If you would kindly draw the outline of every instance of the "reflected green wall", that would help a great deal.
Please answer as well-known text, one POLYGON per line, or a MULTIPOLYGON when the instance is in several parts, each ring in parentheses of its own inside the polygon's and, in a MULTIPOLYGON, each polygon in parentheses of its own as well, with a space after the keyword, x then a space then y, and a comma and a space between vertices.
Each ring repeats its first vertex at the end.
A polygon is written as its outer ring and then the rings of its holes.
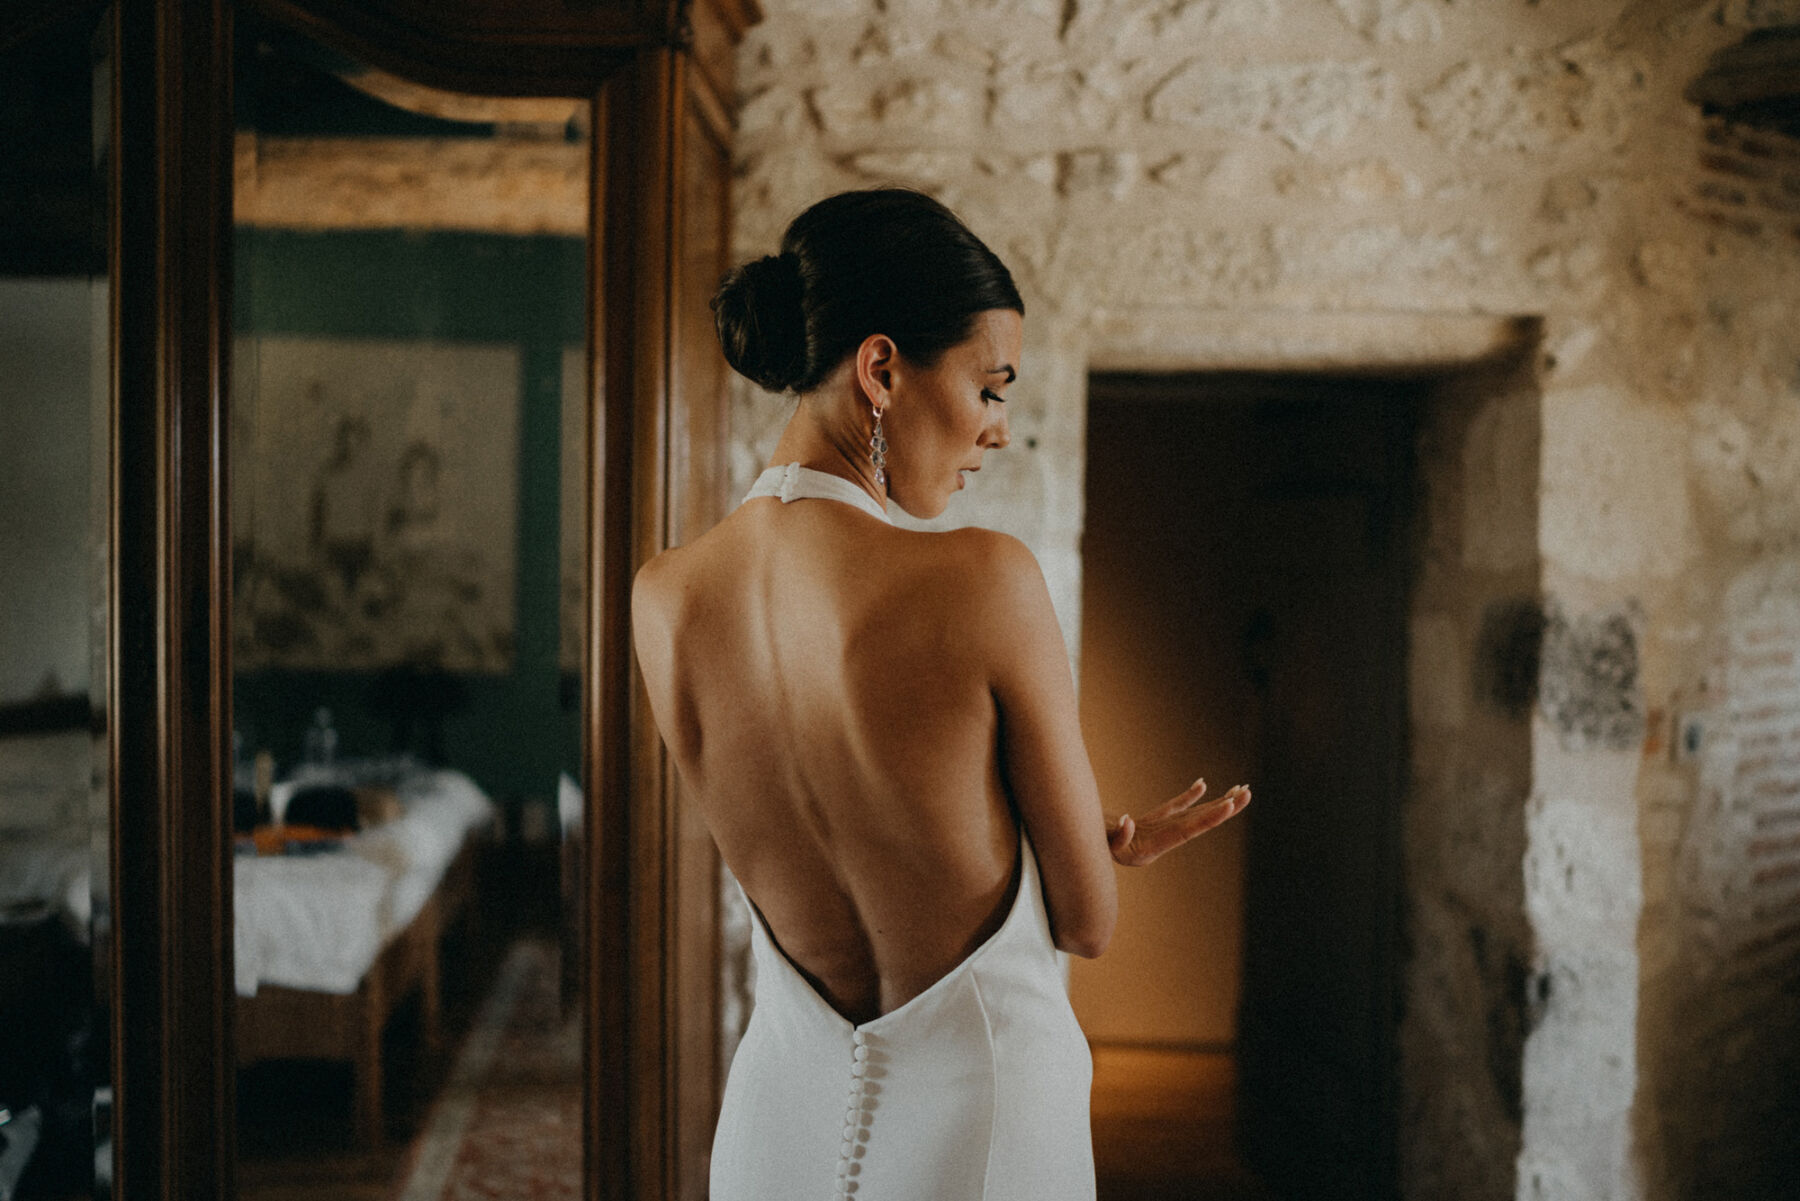
MULTIPOLYGON (((515 652, 509 674, 458 676, 465 703, 442 723, 444 761, 468 772, 499 801, 553 797, 559 769, 578 776, 579 736, 575 689, 559 672, 559 487, 563 353, 584 341, 585 245, 581 239, 441 232, 367 231, 306 232, 238 228, 234 320, 238 335, 291 335, 516 345, 521 362, 515 652)), ((235 712, 252 750, 269 749, 283 768, 296 761, 309 717, 320 704, 332 709, 343 755, 388 751, 393 729, 369 704, 377 672, 266 670, 239 673, 235 680, 235 712)))

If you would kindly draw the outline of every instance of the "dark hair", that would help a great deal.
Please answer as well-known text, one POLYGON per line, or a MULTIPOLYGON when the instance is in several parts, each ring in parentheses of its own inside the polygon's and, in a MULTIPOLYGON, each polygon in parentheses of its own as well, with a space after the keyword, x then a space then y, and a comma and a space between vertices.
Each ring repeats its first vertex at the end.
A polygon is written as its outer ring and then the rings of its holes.
POLYGON ((792 222, 783 238, 780 252, 735 268, 725 276, 711 302, 720 343, 730 366, 770 392, 814 390, 870 334, 887 334, 910 361, 931 367, 945 351, 969 337, 979 313, 1001 309, 1023 313, 1023 303, 1007 267, 945 205, 921 193, 902 188, 844 192, 814 204, 792 222))

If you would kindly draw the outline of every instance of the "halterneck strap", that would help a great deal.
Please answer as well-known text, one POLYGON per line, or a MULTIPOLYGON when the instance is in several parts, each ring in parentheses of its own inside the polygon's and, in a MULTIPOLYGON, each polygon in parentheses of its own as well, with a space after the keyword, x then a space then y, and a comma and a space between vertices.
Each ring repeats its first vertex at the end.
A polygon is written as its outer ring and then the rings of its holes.
POLYGON ((865 491, 849 480, 794 463, 770 467, 762 473, 744 499, 773 497, 787 503, 802 499, 830 499, 850 504, 885 522, 890 520, 883 506, 865 491))

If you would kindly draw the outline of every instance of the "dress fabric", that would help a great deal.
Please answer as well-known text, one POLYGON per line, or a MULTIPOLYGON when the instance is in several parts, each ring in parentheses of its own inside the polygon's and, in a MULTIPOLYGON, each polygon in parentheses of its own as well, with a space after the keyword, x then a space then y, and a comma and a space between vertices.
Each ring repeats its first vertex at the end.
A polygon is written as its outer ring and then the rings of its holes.
MULTIPOLYGON (((835 1011, 786 958, 754 905, 750 905, 757 989, 753 1014, 730 1070, 713 1149, 710 1201, 975 1201, 1093 1201, 1095 1190, 1089 1110, 1093 1059, 1070 1005, 1052 940, 1035 852, 1021 828, 1015 894, 1001 927, 945 976, 901 1007, 870 1021, 855 1025, 835 1011)), ((785 502, 809 494, 856 502, 807 478, 824 474, 790 466, 766 471, 752 495, 780 495, 785 502)))

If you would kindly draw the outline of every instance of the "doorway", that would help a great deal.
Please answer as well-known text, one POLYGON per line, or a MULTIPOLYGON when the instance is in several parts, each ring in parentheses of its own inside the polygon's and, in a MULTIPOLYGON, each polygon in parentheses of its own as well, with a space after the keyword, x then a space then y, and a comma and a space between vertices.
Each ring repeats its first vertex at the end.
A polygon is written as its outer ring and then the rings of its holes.
POLYGON ((1095 374, 1090 382, 1081 680, 1082 721, 1108 811, 1146 808, 1205 775, 1213 795, 1246 781, 1256 794, 1247 815, 1148 871, 1121 873, 1121 927, 1106 958, 1074 966, 1075 1008, 1096 1047, 1095 1145, 1104 1198, 1384 1198, 1394 1195, 1399 975, 1401 794, 1407 774, 1406 627, 1416 476, 1414 449, 1425 380, 1218 373, 1202 375, 1095 374))

